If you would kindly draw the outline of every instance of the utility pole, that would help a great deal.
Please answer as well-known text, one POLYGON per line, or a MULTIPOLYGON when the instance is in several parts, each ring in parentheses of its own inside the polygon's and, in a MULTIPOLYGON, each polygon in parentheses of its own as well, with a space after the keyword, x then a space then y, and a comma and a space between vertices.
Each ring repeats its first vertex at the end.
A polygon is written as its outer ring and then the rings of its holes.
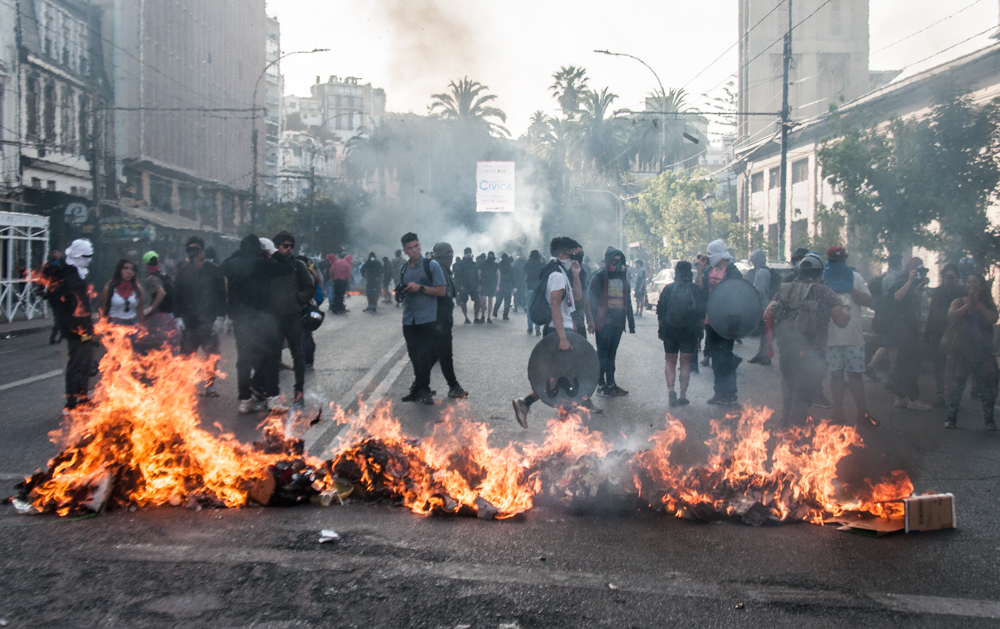
POLYGON ((785 0, 787 4, 788 20, 788 28, 784 40, 783 69, 783 95, 781 115, 781 145, 780 168, 780 188, 778 214, 778 237, 780 250, 784 256, 785 251, 787 192, 787 148, 790 113, 789 96, 789 76, 792 51, 792 0, 785 0))

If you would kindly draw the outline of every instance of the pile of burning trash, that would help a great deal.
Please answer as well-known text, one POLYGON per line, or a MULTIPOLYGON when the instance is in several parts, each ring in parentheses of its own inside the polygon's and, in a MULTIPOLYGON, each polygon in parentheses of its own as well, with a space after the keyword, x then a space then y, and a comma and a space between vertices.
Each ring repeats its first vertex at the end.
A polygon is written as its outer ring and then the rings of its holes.
POLYGON ((649 438, 649 447, 638 451, 613 450, 600 433, 588 430, 577 414, 550 420, 541 443, 510 443, 502 447, 490 446, 488 425, 458 417, 465 409, 460 405, 435 425, 432 434, 419 440, 406 436, 388 404, 347 417, 338 408, 332 421, 349 424, 327 460, 305 455, 302 440, 287 436, 301 430, 302 417, 274 413, 261 424, 262 440, 246 446, 219 428, 217 435, 202 428, 197 412, 196 384, 204 377, 206 365, 196 358, 176 357, 164 351, 136 354, 126 331, 109 327, 100 330, 107 352, 99 367, 103 375, 92 402, 69 413, 62 427, 50 435, 62 450, 46 466, 19 485, 12 500, 21 511, 65 514, 172 504, 191 508, 260 505, 328 504, 349 495, 354 499, 393 499, 419 514, 475 515, 485 519, 507 519, 543 503, 584 510, 598 506, 647 507, 692 519, 733 519, 755 525, 788 521, 820 522, 849 513, 899 518, 902 508, 897 501, 912 494, 913 486, 905 472, 896 472, 847 496, 837 480, 837 465, 863 443, 854 428, 825 422, 774 434, 765 429, 771 411, 753 408, 712 423, 708 462, 692 468, 671 462, 672 451, 688 437, 681 423, 668 415, 666 427, 649 438))

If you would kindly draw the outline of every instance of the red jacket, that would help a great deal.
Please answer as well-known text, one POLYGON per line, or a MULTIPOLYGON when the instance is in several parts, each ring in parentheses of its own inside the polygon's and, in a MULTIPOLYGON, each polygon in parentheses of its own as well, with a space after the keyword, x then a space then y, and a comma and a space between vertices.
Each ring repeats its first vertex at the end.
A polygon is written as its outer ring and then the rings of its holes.
POLYGON ((330 274, 330 279, 335 281, 337 280, 350 281, 352 272, 352 264, 353 256, 349 254, 345 256, 337 258, 331 265, 330 274))

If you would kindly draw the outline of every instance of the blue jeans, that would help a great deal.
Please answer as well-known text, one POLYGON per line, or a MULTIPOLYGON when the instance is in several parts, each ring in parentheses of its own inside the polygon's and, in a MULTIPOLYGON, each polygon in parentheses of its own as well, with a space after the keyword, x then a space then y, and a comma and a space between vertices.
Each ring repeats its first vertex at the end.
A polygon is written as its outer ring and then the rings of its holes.
POLYGON ((526 296, 525 305, 526 316, 529 332, 533 329, 536 333, 541 330, 542 326, 535 325, 532 321, 530 316, 530 312, 528 312, 534 290, 533 289, 529 289, 525 291, 525 298, 526 296))

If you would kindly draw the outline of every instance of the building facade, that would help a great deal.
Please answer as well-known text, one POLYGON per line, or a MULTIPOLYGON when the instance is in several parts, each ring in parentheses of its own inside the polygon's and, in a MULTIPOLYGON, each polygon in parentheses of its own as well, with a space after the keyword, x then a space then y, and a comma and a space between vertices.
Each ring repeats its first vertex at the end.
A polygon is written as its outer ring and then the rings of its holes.
POLYGON ((267 65, 264 80, 265 93, 264 98, 264 165, 263 180, 267 198, 272 199, 277 196, 277 178, 280 167, 280 143, 284 121, 283 98, 283 79, 280 68, 281 49, 280 40, 280 25, 277 19, 268 16, 266 23, 266 54, 265 61, 267 65))
POLYGON ((310 86, 310 97, 288 97, 286 111, 287 115, 298 114, 305 128, 313 126, 323 126, 342 141, 346 141, 377 124, 383 119, 386 109, 386 97, 383 88, 374 88, 370 83, 360 84, 357 77, 346 77, 342 79, 335 75, 331 75, 326 83, 322 83, 317 75, 315 85, 310 86))
POLYGON ((778 131, 777 119, 782 107, 784 40, 789 24, 789 3, 792 7, 793 32, 789 95, 790 116, 798 120, 811 118, 827 111, 829 105, 852 100, 870 91, 869 60, 869 0, 760 0, 740 0, 738 16, 740 33, 738 85, 738 112, 771 113, 776 115, 738 115, 737 145, 750 144, 778 131))
POLYGON ((281 168, 278 176, 277 201, 285 203, 298 202, 313 193, 330 193, 330 184, 343 176, 343 161, 345 146, 343 142, 328 140, 321 142, 306 132, 296 131, 284 131, 280 145, 281 155, 281 168))

